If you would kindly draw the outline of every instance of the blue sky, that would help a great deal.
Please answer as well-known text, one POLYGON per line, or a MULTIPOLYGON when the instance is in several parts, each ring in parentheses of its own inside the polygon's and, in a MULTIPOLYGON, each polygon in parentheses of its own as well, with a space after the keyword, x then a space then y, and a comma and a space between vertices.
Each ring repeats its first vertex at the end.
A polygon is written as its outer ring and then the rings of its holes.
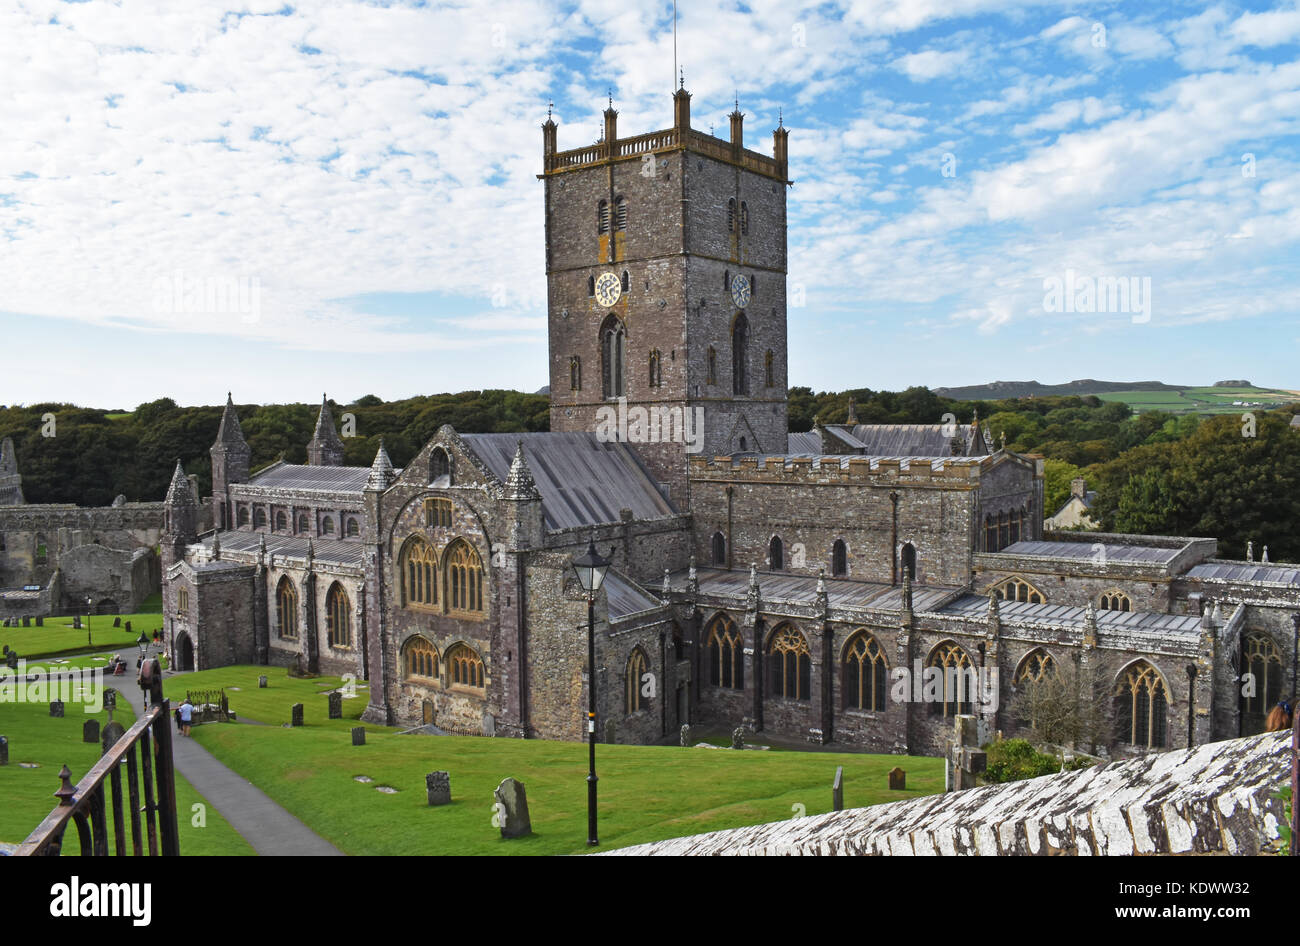
MULTIPOLYGON (((460 4, 24 2, 0 10, 0 128, 0 320, 10 346, 0 374, 0 404, 62 400, 125 408, 166 394, 185 404, 218 403, 231 388, 240 402, 313 401, 323 388, 339 401, 493 387, 537 390, 546 380, 540 125, 552 100, 562 150, 594 142, 610 88, 626 135, 671 125, 672 4, 523 1, 460 4)), ((1068 4, 985 0, 681 2, 677 44, 697 127, 723 134, 738 93, 749 146, 769 153, 779 109, 790 132, 790 382, 820 389, 930 387, 1033 378, 1049 384, 1081 377, 1202 383, 1231 377, 1300 390, 1300 11, 1295 4, 1068 4), (1149 285, 1149 311, 1048 311, 1045 280, 1149 285)))

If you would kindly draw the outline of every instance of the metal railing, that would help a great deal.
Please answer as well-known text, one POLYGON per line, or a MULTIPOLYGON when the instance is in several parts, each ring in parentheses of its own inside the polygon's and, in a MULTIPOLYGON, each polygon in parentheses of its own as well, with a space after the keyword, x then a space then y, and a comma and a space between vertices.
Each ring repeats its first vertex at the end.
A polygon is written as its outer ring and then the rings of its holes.
POLYGON ((179 850, 170 711, 169 703, 162 695, 161 669, 156 658, 142 665, 140 680, 149 697, 145 711, 105 753, 75 787, 71 783, 71 770, 64 764, 59 774, 61 785, 54 794, 60 803, 16 850, 18 856, 56 856, 61 854, 68 825, 76 825, 82 856, 127 855, 127 816, 132 855, 179 855, 179 850), (113 826, 112 852, 108 832, 110 812, 113 826), (126 770, 126 791, 123 787, 123 764, 126 770))

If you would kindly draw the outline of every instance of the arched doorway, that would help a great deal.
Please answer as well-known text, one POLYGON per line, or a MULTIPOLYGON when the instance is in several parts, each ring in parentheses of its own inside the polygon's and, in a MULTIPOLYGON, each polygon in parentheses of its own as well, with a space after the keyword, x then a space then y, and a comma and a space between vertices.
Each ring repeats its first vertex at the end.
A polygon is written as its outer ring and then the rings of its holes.
POLYGON ((191 671, 195 669, 194 660, 194 649, 192 640, 187 632, 181 632, 177 637, 175 647, 175 664, 173 668, 176 671, 191 671))
POLYGON ((99 601, 96 606, 96 613, 100 615, 116 615, 121 613, 117 602, 111 598, 104 598, 99 601))

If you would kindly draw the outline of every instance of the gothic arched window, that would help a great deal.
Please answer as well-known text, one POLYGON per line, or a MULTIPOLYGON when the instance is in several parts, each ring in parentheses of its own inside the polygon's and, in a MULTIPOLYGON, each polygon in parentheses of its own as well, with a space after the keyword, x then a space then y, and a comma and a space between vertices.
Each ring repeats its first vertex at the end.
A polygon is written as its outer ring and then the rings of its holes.
POLYGON ((772 571, 780 571, 784 570, 784 549, 782 539, 778 536, 773 536, 770 541, 769 546, 769 566, 772 571))
POLYGON ((485 668, 482 658, 473 650, 461 642, 448 649, 445 659, 451 684, 458 687, 480 690, 485 689, 485 668))
POLYGON ((1242 695, 1240 699, 1242 718, 1242 735, 1251 735, 1263 732, 1267 715, 1282 697, 1284 674, 1281 652, 1275 643, 1266 635, 1257 632, 1244 634, 1241 643, 1241 666, 1243 674, 1242 695))
POLYGON ((437 556, 432 546, 425 539, 415 535, 407 543, 399 560, 399 572, 402 583, 402 604, 407 607, 433 606, 437 604, 437 556))
POLYGON ((297 521, 297 531, 300 533, 307 533, 310 529, 310 524, 309 517, 305 514, 299 514, 297 521))
POLYGON ((883 712, 886 708, 885 700, 887 691, 888 665, 882 648, 874 636, 865 630, 854 635, 846 646, 842 663, 842 685, 845 709, 856 709, 883 712))
POLYGON ((744 689, 744 664, 742 638, 735 626, 726 615, 720 614, 710 622, 706 632, 706 648, 709 654, 710 678, 710 685, 734 689, 744 689))
POLYGON ((740 205, 740 226, 742 234, 748 234, 749 228, 749 215, 747 202, 742 201, 740 205))
POLYGON ((275 531, 287 531, 288 527, 288 518, 286 513, 282 510, 276 512, 275 519, 275 531))
POLYGON ((431 451, 429 461, 429 483, 435 483, 443 477, 447 478, 447 485, 451 485, 451 476, 452 470, 450 457, 444 448, 438 446, 431 451))
POLYGON ((589 297, 594 296, 595 292, 595 279, 594 275, 588 277, 588 291, 587 293, 589 297))
POLYGON ((1001 600, 1026 602, 1036 604, 1046 603, 1045 595, 1034 586, 1021 578, 1013 576, 995 584, 988 591, 1001 600))
POLYGON ((847 547, 845 542, 841 539, 837 539, 834 543, 832 549, 832 576, 837 577, 847 575, 847 547))
POLYGON ((360 534, 359 521, 354 517, 346 517, 345 535, 348 537, 358 537, 360 534))
POLYGON ((626 666, 625 687, 625 704, 626 712, 629 716, 645 708, 646 699, 641 692, 642 681, 647 672, 647 658, 639 646, 633 649, 626 666))
POLYGON ((721 567, 725 567, 726 563, 726 539, 720 531, 713 534, 711 542, 711 556, 713 565, 721 567))
POLYGON ((249 525, 250 519, 250 515, 248 507, 243 505, 238 506, 237 519, 237 525, 242 527, 249 525))
POLYGON ((936 646, 929 657, 926 666, 940 670, 942 700, 930 703, 931 713, 945 717, 973 713, 973 698, 977 691, 978 683, 973 665, 968 654, 955 642, 945 641, 936 646))
POLYGON ((649 383, 651 387, 657 387, 661 386, 661 357, 658 349, 654 349, 650 352, 649 359, 649 383))
POLYGON ((917 557, 915 548, 910 542, 903 545, 901 551, 901 561, 902 575, 914 581, 916 578, 916 565, 917 557))
POLYGON ((625 382, 625 359, 626 333, 623 323, 615 316, 609 315, 601 326, 601 339, 603 386, 603 396, 607 398, 615 398, 626 395, 625 382))
POLYGON ((326 600, 326 609, 327 637, 329 646, 339 648, 352 647, 351 608, 349 598, 342 586, 336 582, 330 587, 326 600))
POLYGON ((1056 671, 1054 658, 1045 650, 1041 648, 1033 648, 1021 661, 1013 677, 1013 685, 1019 685, 1023 683, 1041 681, 1056 671))
POLYGON ((475 549, 463 539, 457 539, 448 548, 445 559, 448 605, 452 613, 477 616, 483 612, 483 570, 480 557, 475 549))
POLYGON ((1113 610, 1127 612, 1132 611, 1131 600, 1123 591, 1113 590, 1101 595, 1098 600, 1098 609, 1103 610, 1113 610))
POLYGON ((628 271, 626 270, 622 271, 621 283, 621 288, 623 293, 626 293, 630 291, 630 277, 628 271))
POLYGON ((1130 666, 1117 681, 1115 693, 1115 708, 1116 730, 1120 741, 1136 746, 1150 748, 1164 748, 1166 743, 1167 708, 1170 700, 1168 689, 1163 678, 1152 664, 1140 659, 1130 666))
POLYGON ((809 700, 811 688, 811 654, 806 640, 799 630, 790 625, 783 625, 775 630, 768 647, 768 663, 770 674, 770 696, 790 699, 809 700))
POLYGON ((253 509, 253 523, 255 528, 264 528, 267 524, 267 513, 264 507, 258 506, 253 509))
POLYGON ((427 683, 438 683, 439 659, 437 650, 432 643, 422 637, 416 636, 407 641, 403 648, 403 658, 402 665, 406 679, 423 678, 418 682, 427 683))
POLYGON ((334 523, 332 517, 327 516, 322 519, 321 526, 321 530, 324 535, 334 535, 334 523))
POLYGON ((736 316, 732 334, 732 345, 733 363, 732 367, 733 387, 733 393, 740 395, 748 394, 747 353, 749 330, 748 321, 743 311, 736 316))
POLYGON ((287 576, 283 576, 278 583, 276 596, 278 636, 283 639, 296 639, 298 635, 298 595, 292 580, 287 576))

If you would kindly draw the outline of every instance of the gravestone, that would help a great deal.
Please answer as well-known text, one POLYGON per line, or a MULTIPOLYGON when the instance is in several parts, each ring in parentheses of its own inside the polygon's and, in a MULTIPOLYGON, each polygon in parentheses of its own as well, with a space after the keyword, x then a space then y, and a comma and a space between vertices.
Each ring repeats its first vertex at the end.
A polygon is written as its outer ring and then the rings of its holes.
POLYGON ((962 790, 975 787, 977 775, 985 770, 987 762, 986 753, 978 748, 978 729, 977 718, 972 715, 956 715, 954 719, 954 738, 949 751, 948 767, 951 773, 948 790, 962 790))
POLYGON ((842 811, 844 807, 843 796, 843 766, 837 766, 832 788, 833 800, 833 811, 842 811))
POLYGON ((691 744, 691 728, 689 724, 682 724, 680 731, 680 745, 683 747, 689 747, 691 744))
POLYGON ((3 624, 2 626, 6 628, 10 627, 10 619, 6 617, 3 620, 3 624))
POLYGON ((268 679, 266 675, 260 675, 258 679, 258 688, 267 688, 267 681, 268 679))
POLYGON ((5 643, 0 651, 6 658, 9 653, 10 649, 8 645, 5 643))
POLYGON ((0 734, 0 766, 7 765, 8 763, 8 741, 6 737, 0 734))
POLYGON ((495 809, 497 813, 502 837, 507 839, 521 837, 531 833, 531 825, 524 784, 511 777, 506 777, 493 792, 496 802, 495 809))
POLYGON ((364 727, 354 727, 351 732, 353 746, 365 746, 365 733, 366 731, 364 727))
POLYGON ((100 725, 98 720, 92 718, 85 721, 83 725, 83 743, 95 744, 100 741, 100 725))
POLYGON ((31 627, 31 618, 28 616, 24 616, 22 619, 22 627, 31 627))
POLYGON ((122 624, 121 617, 119 616, 115 616, 113 626, 115 628, 121 628, 122 624))
POLYGON ((605 744, 616 744, 616 720, 610 719, 605 722, 605 744))
POLYGON ((888 772, 888 786, 890 790, 904 790, 906 787, 906 771, 900 767, 896 767, 888 772))
POLYGON ((336 691, 329 694, 328 701, 328 719, 343 719, 342 698, 342 692, 336 691))
POLYGON ((63 718, 65 715, 65 707, 63 702, 58 700, 50 702, 49 713, 50 717, 59 718, 63 718))
POLYGON ((16 671, 18 668, 18 655, 16 651, 10 650, 7 657, 7 662, 9 669, 16 671))
POLYGON ((111 711, 116 708, 116 704, 117 690, 112 687, 107 687, 104 692, 103 701, 105 708, 111 711))
POLYGON ((129 634, 132 630, 131 621, 129 620, 125 622, 124 629, 129 634))
POLYGON ((73 629, 82 629, 82 625, 80 615, 74 617, 73 629))
POLYGON ((426 775, 426 782, 428 805, 433 806, 451 804, 450 780, 449 773, 445 771, 436 771, 426 775))
POLYGON ((737 726, 732 733, 732 743, 731 748, 736 749, 744 749, 744 730, 743 726, 737 726))
POLYGON ((39 627, 43 627, 43 616, 38 616, 35 620, 35 626, 39 627))
POLYGON ((294 703, 291 709, 291 726, 295 727, 299 727, 303 726, 303 712, 304 708, 302 703, 294 703))
POLYGON ((102 752, 106 754, 111 747, 125 734, 125 728, 120 722, 112 721, 107 724, 102 730, 101 739, 102 752))

